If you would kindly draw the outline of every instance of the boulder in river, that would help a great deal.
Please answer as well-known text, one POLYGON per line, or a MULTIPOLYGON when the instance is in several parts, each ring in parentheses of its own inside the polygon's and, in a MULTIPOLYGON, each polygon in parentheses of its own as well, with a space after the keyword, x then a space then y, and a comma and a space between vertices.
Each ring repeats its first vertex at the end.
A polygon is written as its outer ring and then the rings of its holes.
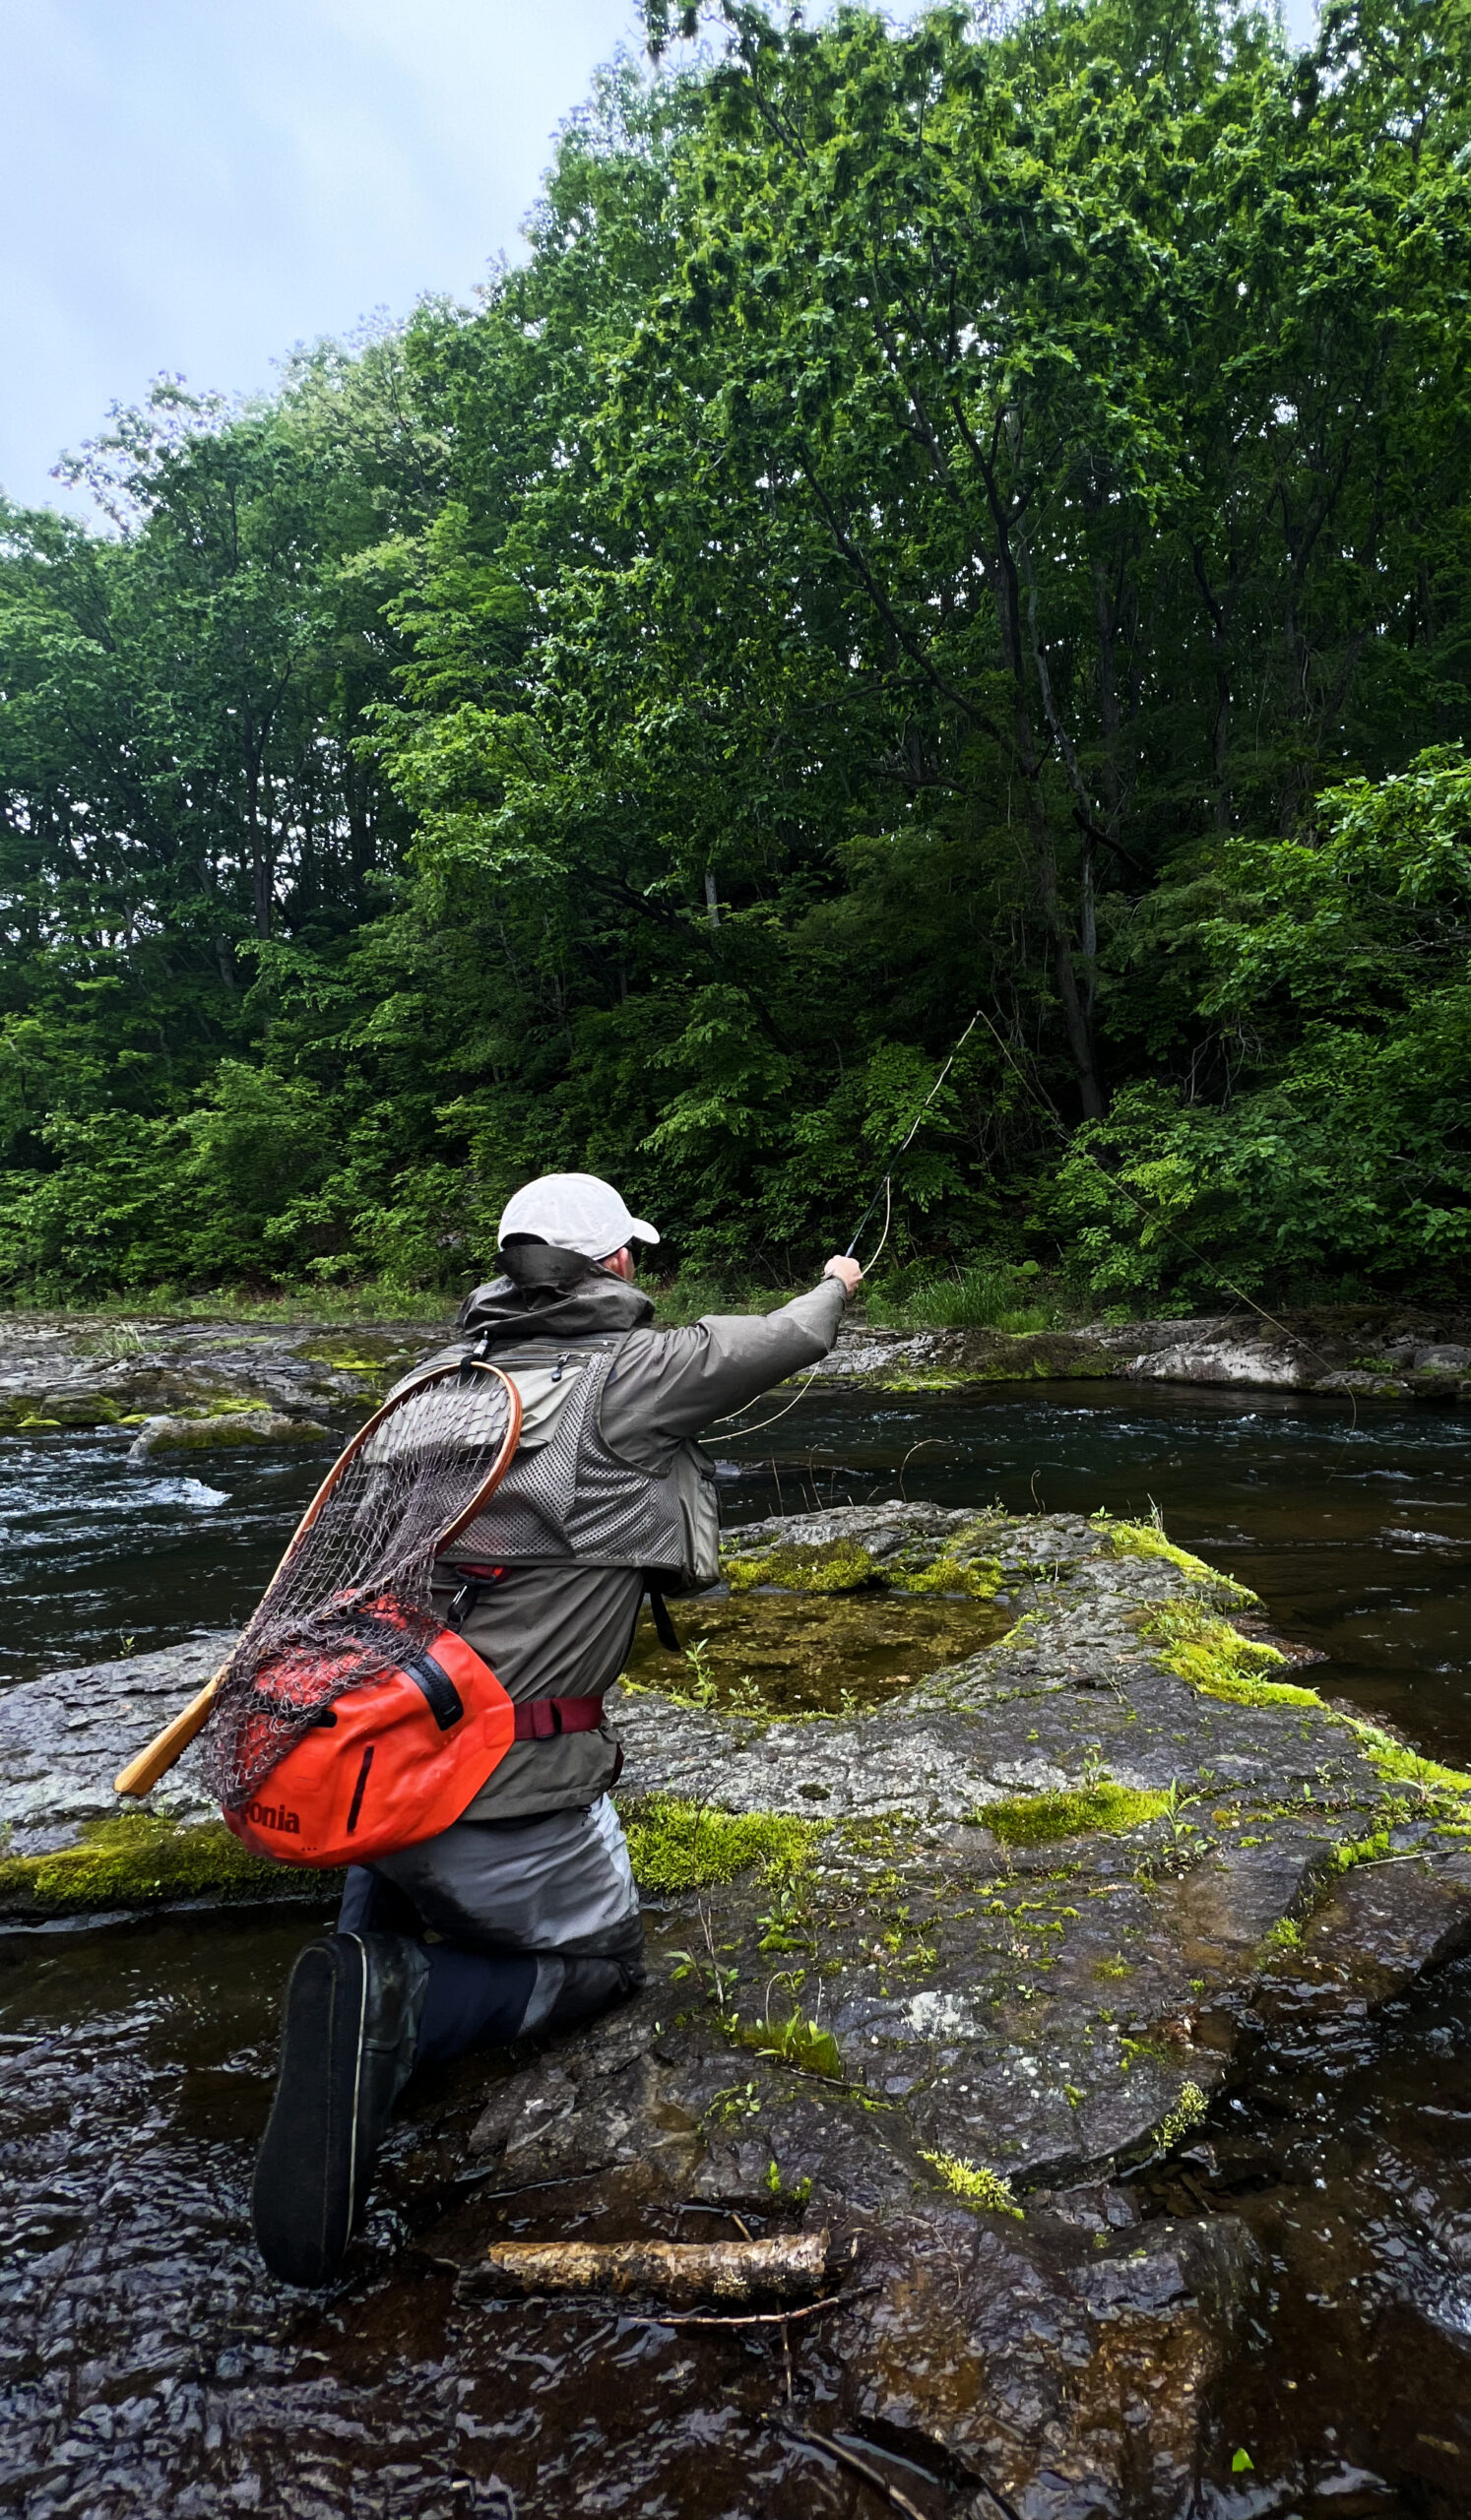
POLYGON ((127 1458, 135 1463, 160 1451, 199 1451, 244 1444, 320 1443, 332 1440, 332 1430, 321 1418, 280 1413, 266 1408, 230 1407, 200 1416, 164 1415, 146 1418, 130 1447, 127 1458))
POLYGON ((288 1417, 293 1421, 362 1415, 426 1349, 443 1342, 444 1325, 430 1322, 343 1327, 324 1323, 281 1323, 13 1314, 0 1321, 0 1434, 28 1434, 71 1427, 141 1424, 146 1418, 188 1418, 246 1407, 288 1417))

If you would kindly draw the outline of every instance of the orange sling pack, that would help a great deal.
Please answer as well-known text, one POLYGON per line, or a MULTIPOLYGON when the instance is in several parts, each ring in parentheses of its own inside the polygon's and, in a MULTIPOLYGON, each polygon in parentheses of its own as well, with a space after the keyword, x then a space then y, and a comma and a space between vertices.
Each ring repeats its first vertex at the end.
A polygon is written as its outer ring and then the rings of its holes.
MULTIPOLYGON (((335 1698, 284 1755, 243 1808, 223 1811, 227 1826, 250 1850, 288 1862, 320 1866, 365 1863, 436 1834, 454 1823, 508 1750, 517 1732, 514 1703, 480 1656, 447 1626, 424 1649, 407 1642, 403 1665, 335 1698)), ((279 1667, 266 1662, 258 1671, 255 1686, 266 1695, 279 1667)), ((331 1677, 326 1666, 318 1665, 318 1680, 331 1677)))

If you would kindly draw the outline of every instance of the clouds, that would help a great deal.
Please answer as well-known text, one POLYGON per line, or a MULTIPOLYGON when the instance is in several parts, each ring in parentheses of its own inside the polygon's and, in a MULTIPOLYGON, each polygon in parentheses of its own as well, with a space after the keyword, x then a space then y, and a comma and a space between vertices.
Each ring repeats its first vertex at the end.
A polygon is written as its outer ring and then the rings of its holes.
MULTIPOLYGON (((633 0, 0 0, 0 486, 25 502, 74 503, 47 475, 58 453, 98 430, 110 400, 134 401, 160 368, 232 394, 269 385, 273 363, 297 340, 345 332, 379 306, 402 314, 424 291, 467 295, 498 253, 515 250, 559 123, 586 96, 594 67, 638 37, 633 0)), ((1308 40, 1311 0, 1287 0, 1289 33, 1308 40)), ((920 0, 901 0, 892 15, 912 15, 920 0)))
POLYGON ((636 31, 628 0, 0 0, 0 213, 7 241, 0 290, 5 355, 0 382, 0 480, 13 497, 62 500, 46 472, 60 448, 96 431, 111 398, 134 399, 159 368, 182 369, 194 384, 238 392, 269 384, 272 362, 297 339, 345 331, 377 305, 405 311, 424 289, 467 294, 498 251, 511 250, 549 158, 553 127, 585 96, 594 68, 636 31))

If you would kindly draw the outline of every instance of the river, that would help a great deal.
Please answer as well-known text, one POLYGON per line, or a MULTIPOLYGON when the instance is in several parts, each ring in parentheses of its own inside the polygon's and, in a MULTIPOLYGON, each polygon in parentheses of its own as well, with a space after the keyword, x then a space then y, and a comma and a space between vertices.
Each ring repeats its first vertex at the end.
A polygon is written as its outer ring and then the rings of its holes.
MULTIPOLYGON (((0 1937, 6 2266, 0 2305, 0 2509, 34 2520, 282 2512, 408 2520, 634 2512, 672 2520, 811 2520, 880 2509, 867 2490, 769 2426, 777 2382, 766 2344, 575 2311, 493 2311, 462 2303, 415 2239, 390 2165, 359 2272, 329 2304, 288 2300, 262 2278, 246 2239, 245 2183, 267 2102, 279 1991, 304 1925, 297 1920, 192 1917, 0 1937)), ((1394 1721, 1437 1756, 1471 1765, 1471 1507, 1462 1473, 1465 1418, 1292 1398, 1058 1385, 905 1396, 818 1387, 769 1430, 716 1437, 726 1519, 902 1491, 950 1503, 1163 1515, 1171 1535, 1258 1590, 1277 1630, 1325 1656, 1314 1683, 1394 1721)), ((1471 1965, 1455 1964, 1409 2000, 1353 2029, 1302 2089, 1286 2061, 1217 2112, 1183 2211, 1205 2200, 1246 2215, 1262 2247, 1263 2289, 1228 2414, 1253 2464, 1200 2501, 1201 2515, 1447 2519, 1471 2508, 1471 2477, 1442 2418, 1471 2374, 1471 1965)), ((125 1465, 123 1438, 104 1431, 9 1444, 0 1460, 0 1678, 163 1644, 246 1613, 320 1469, 316 1457, 237 1451, 196 1457, 187 1475, 125 1465)), ((390 2144, 421 2194, 431 2127, 486 2070, 454 2068, 390 2144)), ((867 2442, 863 2451, 932 2520, 958 2506, 954 2489, 867 2442)), ((817 2411, 834 2385, 816 2342, 803 2350, 801 2381, 817 2411)), ((1183 2210, 1167 2179, 1149 2189, 1149 2210, 1183 2210)))

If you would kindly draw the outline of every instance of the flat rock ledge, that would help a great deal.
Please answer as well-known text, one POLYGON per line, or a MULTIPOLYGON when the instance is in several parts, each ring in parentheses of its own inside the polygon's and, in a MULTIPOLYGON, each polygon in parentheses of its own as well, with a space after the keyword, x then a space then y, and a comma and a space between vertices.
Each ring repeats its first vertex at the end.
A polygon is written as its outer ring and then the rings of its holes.
MULTIPOLYGON (((1151 1528, 1065 1516, 1010 1518, 896 1501, 756 1524, 732 1536, 739 1580, 821 1592, 957 1588, 1011 1605, 1017 1621, 1000 1640, 869 1715, 764 1723, 644 1692, 619 1695, 628 1770, 619 1796, 650 1911, 650 1983, 595 2030, 494 2063, 470 2058, 409 2107, 389 2177, 418 2250, 483 2315, 498 2297, 485 2252, 497 2240, 830 2233, 826 2302, 789 2328, 792 2355, 828 2394, 828 2427, 886 2442, 950 2487, 953 2511, 1045 2520, 1174 2520, 1226 2505, 1230 2455, 1214 2414, 1254 2317, 1255 2242, 1229 2208, 1182 2220, 1142 2212, 1137 2172, 1179 2154, 1209 2204, 1211 2118, 1289 2043, 1297 2064, 1471 1939, 1471 1783, 1316 1696, 1265 1641, 1247 1596, 1151 1528)), ((115 1819, 110 1775, 212 1667, 226 1639, 205 1637, 167 1653, 52 1675, 0 1699, 0 1813, 11 1829, 0 1888, 12 1919, 205 1896, 260 1897, 270 1868, 226 1872, 192 1755, 161 1790, 157 1814, 115 1819)))
POLYGON ((816 1369, 820 1378, 907 1391, 937 1391, 1013 1380, 1116 1378, 1191 1385, 1361 1395, 1370 1400, 1471 1406, 1471 1314, 1432 1315, 1402 1306, 1371 1305, 1292 1310, 1280 1316, 1280 1327, 1245 1310, 1222 1316, 1092 1324, 1076 1330, 1015 1335, 989 1329, 938 1329, 914 1333, 868 1327, 861 1321, 844 1326, 833 1354, 816 1369))
POLYGON ((325 1322, 285 1327, 263 1324, 11 1314, 0 1321, 0 1435, 115 1425, 141 1429, 135 1450, 327 1436, 343 1418, 360 1418, 402 1373, 444 1338, 444 1327, 431 1322, 341 1327, 325 1322))

